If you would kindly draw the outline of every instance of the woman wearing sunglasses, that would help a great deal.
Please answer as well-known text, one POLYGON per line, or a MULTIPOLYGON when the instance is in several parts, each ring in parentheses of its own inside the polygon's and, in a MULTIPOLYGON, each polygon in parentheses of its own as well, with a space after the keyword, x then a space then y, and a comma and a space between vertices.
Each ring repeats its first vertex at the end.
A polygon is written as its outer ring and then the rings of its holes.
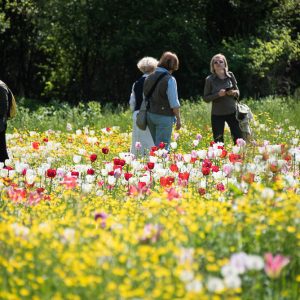
POLYGON ((228 125, 234 142, 235 143, 238 138, 242 138, 242 133, 236 118, 236 98, 239 97, 239 91, 236 80, 233 73, 228 70, 227 60, 223 54, 217 54, 212 57, 210 64, 210 70, 212 74, 206 78, 204 90, 204 101, 208 103, 212 101, 211 119, 213 138, 215 142, 220 142, 224 143, 224 135, 225 121, 228 125))

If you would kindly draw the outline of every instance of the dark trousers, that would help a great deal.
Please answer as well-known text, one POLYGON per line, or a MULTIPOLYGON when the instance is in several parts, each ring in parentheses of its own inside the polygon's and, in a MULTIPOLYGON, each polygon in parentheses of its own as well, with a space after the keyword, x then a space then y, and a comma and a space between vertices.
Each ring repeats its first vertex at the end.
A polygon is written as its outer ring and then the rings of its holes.
POLYGON ((0 162, 3 162, 10 157, 8 157, 7 148, 5 134, 6 131, 5 130, 0 132, 0 162))
POLYGON ((214 141, 217 142, 223 142, 224 144, 224 134, 225 122, 228 124, 234 144, 236 144, 236 140, 239 138, 242 138, 242 132, 239 126, 239 124, 236 118, 235 113, 232 113, 234 114, 218 116, 220 115, 212 115, 211 118, 212 128, 214 141))

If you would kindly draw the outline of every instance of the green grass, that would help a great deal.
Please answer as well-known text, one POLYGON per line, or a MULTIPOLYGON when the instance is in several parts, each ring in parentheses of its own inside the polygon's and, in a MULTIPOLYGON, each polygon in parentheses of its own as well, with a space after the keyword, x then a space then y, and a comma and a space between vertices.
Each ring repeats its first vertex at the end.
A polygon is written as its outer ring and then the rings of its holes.
MULTIPOLYGON (((127 105, 123 106, 113 107, 109 104, 103 107, 97 102, 90 102, 86 104, 81 103, 76 106, 72 106, 67 103, 57 101, 42 105, 26 99, 23 99, 18 102, 18 115, 12 120, 10 120, 8 127, 8 132, 12 132, 14 128, 21 130, 27 130, 44 131, 48 129, 66 131, 67 123, 71 124, 73 129, 88 127, 100 129, 106 127, 119 126, 122 131, 130 131, 132 126, 131 113, 127 105)), ((300 129, 300 101, 292 98, 269 97, 258 100, 248 99, 242 101, 249 105, 255 115, 264 115, 269 117, 277 124, 289 124, 300 129)), ((186 127, 193 126, 198 126, 200 130, 205 130, 210 124, 210 105, 203 102, 200 97, 195 101, 181 100, 182 105, 181 110, 182 119, 186 127)))

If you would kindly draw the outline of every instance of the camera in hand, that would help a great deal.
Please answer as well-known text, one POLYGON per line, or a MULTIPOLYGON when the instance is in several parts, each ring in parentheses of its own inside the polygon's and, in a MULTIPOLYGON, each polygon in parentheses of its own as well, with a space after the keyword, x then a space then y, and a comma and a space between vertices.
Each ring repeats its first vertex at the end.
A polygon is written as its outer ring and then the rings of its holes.
POLYGON ((226 92, 234 89, 234 87, 232 86, 231 87, 227 87, 225 90, 226 90, 226 92))

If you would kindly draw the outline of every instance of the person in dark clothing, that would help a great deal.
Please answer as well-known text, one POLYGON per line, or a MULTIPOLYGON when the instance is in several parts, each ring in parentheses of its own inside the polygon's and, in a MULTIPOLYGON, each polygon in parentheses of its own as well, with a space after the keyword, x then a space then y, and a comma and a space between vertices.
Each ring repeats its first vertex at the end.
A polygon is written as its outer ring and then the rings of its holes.
POLYGON ((156 59, 152 57, 145 57, 138 61, 137 67, 143 74, 133 85, 129 103, 131 109, 133 113, 133 129, 132 134, 131 153, 137 155, 138 151, 142 155, 146 154, 149 150, 154 144, 154 143, 148 127, 145 131, 139 129, 136 124, 136 117, 140 109, 143 99, 143 90, 144 82, 147 76, 154 71, 158 63, 156 59))
POLYGON ((217 54, 212 57, 210 64, 210 70, 212 74, 207 77, 205 81, 204 94, 204 101, 208 103, 212 101, 211 120, 213 136, 215 142, 220 142, 224 143, 224 135, 225 121, 228 125, 235 145, 238 138, 242 138, 243 135, 236 117, 236 98, 239 97, 239 91, 234 74, 228 70, 227 60, 223 54, 217 54))
POLYGON ((0 81, 0 162, 4 163, 6 159, 10 158, 9 157, 7 151, 6 138, 6 134, 7 122, 9 110, 9 93, 10 93, 8 88, 4 82, 0 81))

